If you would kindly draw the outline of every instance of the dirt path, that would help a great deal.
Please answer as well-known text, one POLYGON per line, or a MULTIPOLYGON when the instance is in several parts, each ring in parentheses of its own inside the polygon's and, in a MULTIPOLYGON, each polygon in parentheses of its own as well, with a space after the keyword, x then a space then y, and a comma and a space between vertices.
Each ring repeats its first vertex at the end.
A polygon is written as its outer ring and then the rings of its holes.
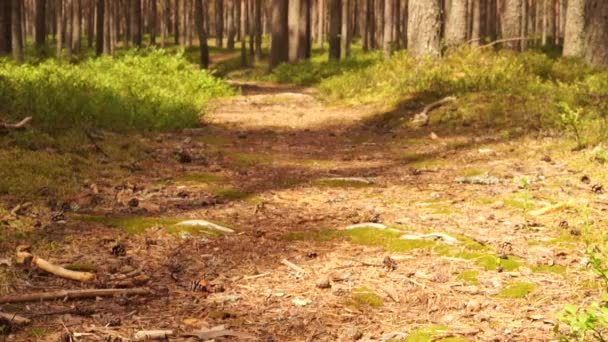
MULTIPOLYGON (((116 275, 139 269, 147 278, 140 281, 155 290, 156 296, 77 302, 75 308, 92 310, 93 315, 49 315, 36 320, 35 324, 55 332, 61 321, 73 332, 91 331, 100 337, 110 331, 125 336, 141 329, 173 329, 182 332, 223 325, 265 341, 399 340, 409 336, 407 341, 490 341, 539 341, 554 338, 555 314, 565 303, 582 301, 581 295, 597 293, 591 273, 581 269, 583 217, 575 206, 535 217, 533 211, 561 201, 599 198, 578 184, 581 176, 569 155, 558 151, 558 140, 502 137, 438 131, 432 139, 429 131, 411 131, 396 125, 394 118, 412 114, 405 111, 376 114, 368 108, 329 107, 315 99, 314 91, 266 84, 241 84, 244 95, 216 103, 203 128, 186 130, 180 135, 164 135, 149 141, 150 157, 142 160, 142 169, 117 189, 116 184, 98 185, 103 200, 86 215, 71 215, 67 224, 51 226, 47 233, 63 243, 50 253, 52 260, 99 264, 100 279, 91 287, 116 286, 116 275), (199 235, 191 230, 169 234, 180 219, 204 219, 232 227, 237 233, 217 236, 199 235), (460 184, 454 179, 479 175, 491 184, 460 184), (435 240, 400 240, 400 236, 443 233, 435 240), (305 271, 301 273, 281 263, 285 258, 305 271), (516 178, 523 176, 532 180, 526 190, 516 178), (117 244, 125 248, 126 255, 110 253, 117 244), (362 228, 344 230, 355 223, 362 228), (89 328, 107 326, 100 331, 89 328), (127 234, 124 229, 142 234, 127 234)), ((74 284, 33 273, 29 283, 41 282, 48 288, 79 287, 74 284)), ((36 304, 39 313, 66 307, 60 303, 36 304)), ((122 286, 141 285, 135 280, 122 286)), ((604 222, 598 214, 596 225, 604 222)))

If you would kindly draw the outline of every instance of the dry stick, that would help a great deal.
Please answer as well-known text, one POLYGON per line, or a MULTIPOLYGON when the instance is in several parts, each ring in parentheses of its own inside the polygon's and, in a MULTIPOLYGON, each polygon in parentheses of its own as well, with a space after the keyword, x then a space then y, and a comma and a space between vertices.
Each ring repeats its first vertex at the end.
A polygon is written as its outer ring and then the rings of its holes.
POLYGON ((18 325, 23 325, 28 324, 32 321, 29 318, 23 317, 16 314, 1 312, 0 310, 0 318, 4 319, 10 322, 11 323, 18 325))
POLYGON ((111 157, 99 146, 95 140, 95 136, 94 138, 91 133, 86 130, 85 129, 85 134, 89 140, 93 145, 96 151, 102 154, 104 157, 109 158, 111 157))
POLYGON ((140 331, 136 332, 133 338, 134 341, 144 341, 156 339, 161 339, 165 340, 174 335, 174 334, 173 330, 148 330, 144 331, 140 331))
POLYGON ((508 38, 500 39, 484 45, 479 46, 479 48, 485 48, 494 46, 494 45, 506 42, 519 41, 525 41, 534 39, 535 38, 525 37, 514 37, 512 38, 508 38))
POLYGON ((13 294, 0 297, 0 304, 28 302, 59 299, 80 299, 84 298, 107 297, 118 295, 146 295, 152 292, 146 288, 133 288, 131 289, 96 289, 74 290, 65 290, 50 292, 33 293, 23 294, 13 294))
POLYGON ((0 122, 0 129, 21 129, 25 127, 32 119, 32 117, 27 117, 15 124, 3 123, 0 122))
POLYGON ((306 271, 300 267, 290 262, 286 259, 284 259, 280 262, 283 264, 296 271, 300 273, 306 273, 306 271))
POLYGON ((33 264, 45 271, 63 278, 80 281, 89 281, 95 279, 95 274, 88 272, 84 272, 72 271, 64 268, 60 266, 55 265, 43 259, 38 257, 31 254, 27 246, 18 246, 17 249, 16 258, 18 263, 25 264, 33 264))
POLYGON ((457 97, 451 96, 449 96, 434 102, 424 107, 423 111, 420 114, 424 116, 428 116, 428 113, 434 109, 446 103, 455 101, 457 97))

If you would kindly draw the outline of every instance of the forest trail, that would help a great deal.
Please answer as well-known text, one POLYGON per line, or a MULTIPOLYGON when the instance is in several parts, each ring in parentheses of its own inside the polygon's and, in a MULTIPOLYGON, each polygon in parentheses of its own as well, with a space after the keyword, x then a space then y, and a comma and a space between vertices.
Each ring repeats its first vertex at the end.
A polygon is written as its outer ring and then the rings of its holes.
MULTIPOLYGON (((95 311, 94 316, 71 315, 66 323, 74 331, 84 331, 86 326, 104 326, 121 316, 120 323, 103 329, 127 336, 140 329, 175 329, 181 333, 223 325, 235 331, 245 332, 262 341, 384 341, 408 337, 407 341, 479 341, 548 340, 554 337, 555 313, 584 293, 577 285, 593 277, 579 267, 584 254, 576 230, 582 220, 574 208, 533 216, 533 212, 559 202, 587 196, 589 191, 579 187, 562 188, 564 182, 577 183, 581 175, 554 149, 557 139, 508 138, 475 133, 451 135, 448 131, 412 130, 388 123, 387 118, 412 115, 404 110, 378 114, 368 108, 334 107, 319 102, 310 89, 250 83, 242 85, 244 95, 218 101, 201 127, 158 136, 144 141, 151 153, 141 159, 139 169, 121 184, 96 184, 103 199, 84 214, 69 215, 66 225, 52 225, 45 234, 63 243, 53 254, 58 262, 69 260, 99 265, 97 286, 117 286, 116 275, 138 270, 147 277, 121 286, 148 285, 157 294, 149 297, 77 302, 77 308, 95 311), (196 229, 179 230, 174 224, 185 219, 209 220, 232 228, 237 233, 219 235, 196 229), (433 233, 430 240, 405 240, 400 238, 433 233), (523 189, 515 178, 529 176, 530 184, 523 189), (464 184, 478 179, 489 184, 464 184), (118 244, 126 253, 114 253, 118 244), (285 266, 284 258, 298 267, 285 266)), ((50 288, 75 288, 79 285, 52 277, 34 276, 36 282, 50 288)), ((39 323, 52 327, 67 321, 64 316, 52 316, 39 323)), ((56 310, 60 303, 41 303, 36 306, 40 312, 56 310)))

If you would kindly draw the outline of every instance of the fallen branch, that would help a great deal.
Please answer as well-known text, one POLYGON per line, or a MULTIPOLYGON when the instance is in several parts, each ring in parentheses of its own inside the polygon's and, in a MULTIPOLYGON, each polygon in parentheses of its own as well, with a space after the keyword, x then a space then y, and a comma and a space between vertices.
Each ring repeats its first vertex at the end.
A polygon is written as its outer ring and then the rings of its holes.
POLYGON ((235 337, 239 339, 255 339, 255 336, 246 333, 233 331, 225 328, 223 325, 220 325, 212 328, 194 332, 186 333, 181 336, 186 337, 197 337, 198 339, 205 340, 216 339, 214 338, 229 336, 235 337))
POLYGON ((429 112, 449 102, 452 102, 456 100, 456 97, 449 96, 434 102, 424 107, 423 111, 418 114, 416 114, 410 124, 414 127, 418 127, 427 126, 429 119, 429 115, 428 117, 429 112))
POLYGON ((25 325, 30 323, 31 321, 29 318, 23 317, 16 314, 1 312, 0 310, 0 318, 1 318, 8 321, 12 324, 19 325, 25 325))
POLYGON ((284 259, 280 262, 283 264, 296 271, 300 273, 306 273, 306 271, 300 267, 290 262, 286 259, 284 259))
POLYGON ((174 335, 174 334, 173 330, 149 330, 145 331, 139 331, 134 334, 133 340, 136 341, 145 341, 149 340, 160 339, 165 340, 174 335))
POLYGON ((559 203, 552 205, 547 206, 543 208, 536 210, 530 212, 530 215, 535 216, 541 216, 552 212, 559 211, 566 208, 570 206, 570 203, 566 202, 559 202, 559 203))
POLYGON ((0 122, 0 129, 12 129, 16 130, 26 128, 24 127, 32 121, 32 117, 27 117, 25 118, 19 122, 14 124, 4 123, 0 122))
POLYGON ((146 295, 152 292, 146 288, 133 288, 131 289, 96 289, 74 290, 63 290, 50 292, 46 292, 22 294, 13 294, 0 297, 0 304, 15 303, 29 302, 59 299, 78 299, 102 297, 109 297, 117 295, 146 295))
POLYGON ((57 275, 57 276, 73 280, 82 281, 89 281, 95 278, 95 274, 88 272, 84 272, 72 271, 64 268, 60 266, 55 265, 43 259, 38 257, 31 254, 28 246, 18 246, 16 255, 17 263, 24 264, 31 264, 35 265, 39 268, 49 273, 57 275))
POLYGON ((484 48, 491 47, 497 44, 508 42, 519 41, 525 41, 534 39, 535 38, 525 37, 511 37, 513 38, 508 38, 500 39, 484 45, 479 46, 479 48, 484 48))

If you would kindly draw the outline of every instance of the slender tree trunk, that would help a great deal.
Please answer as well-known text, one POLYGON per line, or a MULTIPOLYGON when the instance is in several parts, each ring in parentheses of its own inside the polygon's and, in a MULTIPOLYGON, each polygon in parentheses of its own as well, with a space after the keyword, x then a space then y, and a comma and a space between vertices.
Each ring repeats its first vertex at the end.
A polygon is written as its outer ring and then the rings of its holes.
POLYGON ((133 45, 138 48, 142 46, 142 19, 141 0, 130 0, 131 10, 130 8, 131 25, 130 23, 132 41, 133 45))
POLYGON ((302 0, 288 0, 288 30, 289 34, 288 43, 288 59, 290 63, 297 63, 299 59, 299 46, 301 42, 299 38, 300 32, 300 13, 302 6, 302 0))
POLYGON ((326 0, 318 0, 318 6, 317 39, 317 44, 320 49, 324 49, 325 36, 326 14, 326 0))
POLYGON ((12 40, 11 38, 12 34, 11 15, 12 17, 11 5, 11 1, 0 1, 0 55, 9 54, 11 53, 11 48, 12 40))
MULTIPOLYGON (((502 29, 502 34, 503 38, 516 38, 520 37, 521 32, 522 16, 522 0, 505 0, 505 11, 502 29)), ((514 41, 508 42, 504 45, 511 49, 516 50, 520 50, 521 46, 521 41, 514 41)))
POLYGON ((342 18, 341 23, 340 44, 341 42, 340 49, 342 58, 346 58, 350 57, 351 26, 350 20, 351 4, 352 0, 342 0, 341 9, 342 11, 341 16, 342 18))
POLYGON ((440 56, 440 50, 441 29, 440 16, 440 12, 441 8, 439 0, 419 0, 417 1, 412 1, 409 5, 408 25, 410 28, 408 31, 408 47, 412 55, 416 57, 427 56, 440 56))
POLYGON ((22 0, 11 0, 11 37, 12 51, 13 57, 16 61, 20 63, 24 60, 22 24, 22 17, 21 13, 22 9, 22 0))
POLYGON ((298 52, 299 56, 299 59, 308 59, 311 55, 311 13, 310 2, 313 0, 302 0, 302 5, 299 17, 300 20, 299 25, 299 40, 300 40, 298 52))
POLYGON ((234 51, 235 45, 235 40, 237 32, 236 33, 235 12, 235 0, 227 0, 227 7, 226 9, 227 13, 226 22, 228 31, 227 34, 227 48, 234 51))
POLYGON ((563 55, 570 57, 583 56, 585 49, 584 50, 585 38, 584 30, 585 22, 585 0, 569 0, 568 5, 566 22, 565 33, 565 38, 563 51, 563 55))
POLYGON ((65 41, 66 55, 69 61, 72 57, 73 47, 73 5, 72 0, 65 0, 64 7, 65 29, 65 41))
POLYGON ((39 53, 43 53, 46 41, 46 0, 35 0, 35 42, 36 48, 39 53))
POLYGON ((608 1, 602 0, 587 0, 585 11, 586 16, 585 29, 586 38, 585 51, 586 51, 585 56, 590 63, 597 65, 608 65, 608 1))
POLYGON ((247 66, 247 17, 248 13, 247 8, 247 0, 239 0, 239 4, 237 4, 240 8, 240 32, 241 54, 241 66, 247 66))
POLYGON ((262 61, 262 24, 263 26, 262 19, 262 0, 253 0, 254 2, 254 55, 256 63, 262 61))
POLYGON ((446 42, 449 46, 462 45, 466 41, 467 33, 467 24, 468 20, 467 13, 467 0, 451 0, 451 4, 447 12, 446 24, 446 42))
POLYGON ((341 0, 329 0, 329 31, 328 35, 329 45, 329 60, 339 60, 341 53, 341 47, 340 34, 342 23, 342 11, 341 0))
POLYGON ((482 23, 481 18, 482 18, 481 13, 482 4, 480 4, 480 0, 472 0, 472 6, 473 4, 472 13, 472 19, 471 40, 473 45, 480 45, 482 35, 481 26, 482 23))
POLYGON ((174 11, 174 36, 175 44, 180 46, 180 0, 176 0, 175 2, 174 11))
POLYGON ((203 7, 204 9, 203 0, 195 0, 195 19, 198 35, 200 51, 200 64, 202 69, 207 69, 209 65, 209 53, 207 43, 207 35, 205 29, 203 7))
POLYGON ((114 25, 113 11, 113 7, 112 0, 103 0, 104 4, 104 16, 103 20, 104 24, 103 33, 103 53, 107 55, 112 55, 114 49, 112 32, 114 25))
POLYGON ((215 0, 215 33, 216 47, 223 47, 223 29, 224 25, 223 18, 223 9, 224 5, 223 4, 223 0, 215 0))
POLYGON ((81 23, 82 21, 81 0, 72 0, 72 52, 77 55, 80 54, 82 29, 81 23))
POLYGON ((393 0, 386 0, 384 8, 384 22, 383 45, 384 57, 388 58, 392 55, 394 42, 393 35, 393 24, 394 15, 395 8, 393 8, 393 0))
POLYGON ((105 34, 104 29, 105 15, 104 17, 105 7, 104 0, 96 0, 96 29, 97 33, 96 38, 96 55, 99 56, 103 53, 104 46, 104 42, 105 34))
POLYGON ((63 22, 63 18, 64 14, 62 0, 58 0, 56 3, 57 30, 56 45, 56 54, 57 58, 62 58, 63 41, 64 37, 63 33, 64 29, 63 22))
POLYGON ((158 10, 157 7, 157 0, 149 0, 150 2, 150 9, 149 24, 150 44, 152 45, 156 45, 157 27, 158 10))
POLYGON ((288 43, 288 0, 272 0, 271 15, 271 26, 272 34, 269 63, 269 69, 271 70, 280 64, 288 61, 288 53, 287 49, 288 43))
POLYGON ((86 0, 87 6, 86 5, 87 12, 86 20, 87 28, 87 47, 92 48, 94 43, 95 37, 95 17, 96 3, 95 5, 96 0, 86 0))

